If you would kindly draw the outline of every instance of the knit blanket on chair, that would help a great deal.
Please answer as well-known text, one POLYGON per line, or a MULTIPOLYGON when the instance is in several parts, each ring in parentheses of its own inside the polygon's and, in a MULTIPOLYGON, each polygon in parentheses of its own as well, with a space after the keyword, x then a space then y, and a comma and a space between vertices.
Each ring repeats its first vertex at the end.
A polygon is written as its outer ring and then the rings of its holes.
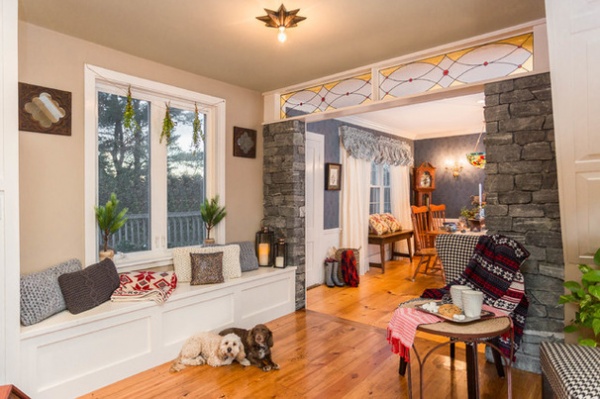
MULTIPOLYGON (((483 291, 485 304, 505 313, 512 319, 514 335, 514 353, 519 348, 523 335, 529 302, 525 294, 523 275, 519 270, 524 261, 529 257, 530 253, 518 242, 508 237, 498 234, 489 236, 481 236, 477 244, 473 255, 466 268, 457 279, 440 289, 426 289, 420 297, 449 301, 450 285, 466 285, 476 290, 483 291)), ((510 357, 510 341, 509 332, 499 338, 498 347, 506 357, 510 357)))
POLYGON ((139 271, 137 272, 127 272, 119 274, 120 282, 120 287, 111 295, 111 301, 115 302, 128 301, 142 301, 151 300, 161 304, 167 300, 175 289, 177 284, 177 277, 175 273, 171 271, 167 272, 139 271))

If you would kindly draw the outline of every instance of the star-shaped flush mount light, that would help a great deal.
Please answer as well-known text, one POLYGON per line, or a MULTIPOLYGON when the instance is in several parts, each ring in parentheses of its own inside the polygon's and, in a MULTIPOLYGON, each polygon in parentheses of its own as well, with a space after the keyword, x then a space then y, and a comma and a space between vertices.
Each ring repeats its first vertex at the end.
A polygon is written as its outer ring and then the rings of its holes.
POLYGON ((279 29, 278 40, 282 43, 286 41, 287 37, 284 29, 296 27, 298 23, 306 19, 306 17, 298 16, 299 9, 288 11, 283 4, 282 4, 277 11, 267 9, 263 9, 268 13, 264 16, 256 17, 259 21, 265 22, 265 26, 279 29))

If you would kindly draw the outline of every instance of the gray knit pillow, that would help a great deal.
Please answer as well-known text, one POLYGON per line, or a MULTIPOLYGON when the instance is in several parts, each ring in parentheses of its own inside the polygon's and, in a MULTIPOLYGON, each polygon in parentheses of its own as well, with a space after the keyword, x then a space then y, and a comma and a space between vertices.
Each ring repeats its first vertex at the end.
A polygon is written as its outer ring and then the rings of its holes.
POLYGON ((231 244, 236 244, 240 246, 240 261, 241 271, 244 272, 255 270, 257 270, 259 267, 258 261, 255 248, 255 242, 245 241, 247 242, 236 242, 231 244))
POLYGON ((108 258, 99 263, 89 266, 80 271, 61 275, 58 279, 60 287, 64 297, 67 309, 73 314, 77 314, 95 307, 109 300, 112 294, 120 285, 119 275, 112 260, 108 258))
POLYGON ((20 283, 20 313, 21 323, 26 326, 35 324, 53 315, 66 309, 66 306, 58 281, 59 276, 66 273, 79 271, 82 267, 80 261, 76 259, 72 259, 39 272, 21 276, 20 283))

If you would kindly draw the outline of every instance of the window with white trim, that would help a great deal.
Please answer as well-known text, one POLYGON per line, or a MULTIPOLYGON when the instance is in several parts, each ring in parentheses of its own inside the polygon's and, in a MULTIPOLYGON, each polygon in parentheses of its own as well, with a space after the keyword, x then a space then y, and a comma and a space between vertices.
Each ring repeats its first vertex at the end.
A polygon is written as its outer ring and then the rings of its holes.
POLYGON ((369 214, 386 213, 391 213, 391 201, 390 172, 389 165, 385 164, 377 164, 372 161, 371 166, 370 193, 369 214))
MULTIPOLYGON (((101 241, 93 212, 94 205, 105 203, 114 191, 122 207, 128 207, 128 221, 111 239, 110 244, 118 253, 115 258, 118 267, 132 269, 169 263, 171 259, 170 248, 201 244, 206 233, 200 215, 200 205, 204 199, 219 194, 220 204, 224 205, 224 100, 175 87, 91 66, 86 67, 86 263, 95 261, 101 241), (135 116, 131 127, 125 128, 123 119, 128 90, 131 90, 131 102, 135 116), (160 137, 167 108, 174 124, 170 140, 160 137), (201 139, 194 141, 194 121, 201 139)), ((217 239, 224 240, 224 222, 214 231, 217 239)))

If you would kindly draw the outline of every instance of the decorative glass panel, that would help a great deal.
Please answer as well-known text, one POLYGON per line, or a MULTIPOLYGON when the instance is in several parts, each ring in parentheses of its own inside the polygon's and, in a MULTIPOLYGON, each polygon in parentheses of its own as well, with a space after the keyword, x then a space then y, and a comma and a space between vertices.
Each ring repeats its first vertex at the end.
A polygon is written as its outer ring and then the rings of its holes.
POLYGON ((362 104, 371 100, 372 91, 371 72, 361 75, 304 89, 289 93, 280 96, 280 117, 283 119, 299 115, 320 112, 332 109, 337 109, 362 104))
POLYGON ((380 70, 379 75, 379 99, 398 97, 470 83, 533 71, 533 32, 511 38, 477 46, 450 53, 380 70))
MULTIPOLYGON (((202 244, 204 237, 203 223, 200 214, 200 206, 205 197, 205 149, 204 142, 200 139, 198 148, 194 147, 192 139, 193 135, 193 128, 194 112, 170 107, 171 115, 175 125, 168 148, 167 161, 167 183, 168 219, 167 231, 168 239, 168 248, 202 244)), ((199 114, 202 131, 205 131, 205 115, 199 114)))

